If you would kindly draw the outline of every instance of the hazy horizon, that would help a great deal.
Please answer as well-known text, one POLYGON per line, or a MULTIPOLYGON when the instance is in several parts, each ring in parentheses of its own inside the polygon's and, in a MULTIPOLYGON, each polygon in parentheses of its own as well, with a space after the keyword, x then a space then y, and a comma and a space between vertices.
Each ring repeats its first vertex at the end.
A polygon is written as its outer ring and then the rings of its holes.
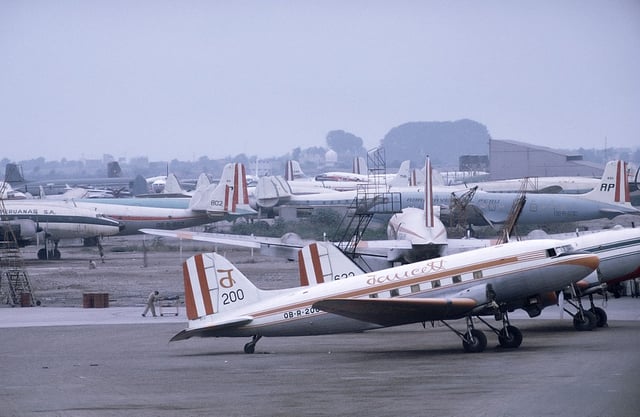
POLYGON ((263 1, 55 1, 0 1, 0 52, 5 59, 0 68, 0 137, 4 146, 0 156, 14 161, 43 157, 49 160, 99 158, 104 154, 127 158, 146 156, 151 160, 188 160, 204 155, 214 159, 243 153, 264 158, 283 155, 297 147, 324 146, 327 132, 342 129, 363 138, 365 148, 375 147, 390 129, 406 122, 471 119, 486 125, 493 139, 509 139, 558 149, 639 147, 640 122, 640 1, 626 0, 613 2, 589 0, 504 2, 498 1, 263 1))

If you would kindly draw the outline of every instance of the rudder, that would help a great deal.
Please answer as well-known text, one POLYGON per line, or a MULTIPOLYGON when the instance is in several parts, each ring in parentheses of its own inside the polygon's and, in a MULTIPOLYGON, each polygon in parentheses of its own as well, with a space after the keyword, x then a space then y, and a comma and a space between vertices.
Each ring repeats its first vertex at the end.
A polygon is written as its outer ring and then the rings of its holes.
POLYGON ((608 162, 604 170, 599 187, 583 195, 587 198, 601 202, 630 205, 630 194, 627 170, 627 162, 620 160, 614 160, 608 162))
POLYGON ((192 256, 183 263, 183 273, 185 292, 185 302, 188 320, 192 320, 235 309, 260 300, 263 292, 250 282, 236 267, 223 257, 215 253, 203 253, 192 256))

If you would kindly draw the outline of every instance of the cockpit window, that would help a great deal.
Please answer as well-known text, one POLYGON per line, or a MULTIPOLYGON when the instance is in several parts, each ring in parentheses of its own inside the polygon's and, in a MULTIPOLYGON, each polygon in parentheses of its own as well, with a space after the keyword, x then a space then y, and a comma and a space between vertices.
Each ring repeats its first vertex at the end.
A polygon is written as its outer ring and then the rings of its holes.
POLYGON ((572 251, 573 249, 572 245, 568 244, 549 249, 548 250, 548 256, 551 257, 558 256, 564 253, 566 253, 572 251))

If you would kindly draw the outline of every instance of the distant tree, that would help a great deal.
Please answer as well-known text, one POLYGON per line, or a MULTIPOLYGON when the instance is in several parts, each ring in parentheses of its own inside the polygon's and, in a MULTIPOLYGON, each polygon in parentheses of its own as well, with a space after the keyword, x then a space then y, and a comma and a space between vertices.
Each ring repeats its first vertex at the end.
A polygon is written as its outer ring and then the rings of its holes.
POLYGON ((458 166, 458 158, 462 155, 489 155, 489 142, 491 138, 486 127, 478 122, 466 119, 450 122, 409 122, 391 129, 381 141, 381 146, 385 148, 387 166, 398 166, 403 160, 411 160, 413 166, 422 166, 427 155, 431 157, 432 162, 439 168, 453 168, 458 166))
POLYGON ((346 164, 350 165, 354 157, 366 155, 366 151, 363 146, 363 139, 351 133, 340 130, 334 130, 327 133, 326 142, 328 147, 337 153, 338 157, 338 163, 342 165, 346 164))

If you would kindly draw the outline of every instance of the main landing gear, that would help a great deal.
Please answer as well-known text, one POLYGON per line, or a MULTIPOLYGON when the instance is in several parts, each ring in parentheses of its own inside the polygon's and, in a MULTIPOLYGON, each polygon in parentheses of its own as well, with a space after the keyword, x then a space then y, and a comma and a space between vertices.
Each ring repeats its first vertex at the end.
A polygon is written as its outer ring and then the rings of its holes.
POLYGON ((254 335, 251 341, 245 344, 244 349, 244 353, 249 354, 253 354, 255 351, 255 347, 256 343, 263 337, 260 335, 254 335))
MULTIPOLYGON (((511 349, 519 347, 521 345, 523 338, 522 332, 516 327, 510 324, 507 312, 496 312, 496 320, 502 320, 502 328, 495 327, 479 316, 477 318, 491 329, 498 337, 499 343, 501 347, 511 349)), ((472 316, 466 316, 466 324, 467 328, 466 332, 461 332, 455 329, 444 321, 440 321, 452 331, 461 338, 464 351, 470 353, 478 353, 484 351, 488 342, 485 334, 474 327, 472 316)))
POLYGON ((575 329, 579 331, 590 331, 598 327, 606 327, 608 318, 605 310, 599 307, 596 307, 593 300, 593 294, 588 295, 590 307, 588 310, 584 308, 582 301, 583 296, 578 295, 578 291, 573 284, 571 287, 571 300, 565 297, 565 301, 576 309, 575 313, 562 306, 562 309, 573 317, 573 324, 575 329), (573 299, 577 300, 574 303, 573 299))
POLYGON ((52 241, 49 239, 45 239, 44 248, 39 249, 37 253, 38 260, 58 260, 61 258, 61 254, 58 249, 58 245, 59 241, 58 240, 52 241), (54 249, 50 249, 51 241, 54 245, 54 249))
POLYGON ((461 338, 464 350, 469 353, 478 353, 485 350, 487 343, 487 339, 483 332, 474 328, 472 317, 468 316, 466 319, 467 330, 463 333, 455 329, 446 322, 441 320, 441 322, 452 331, 461 338))

